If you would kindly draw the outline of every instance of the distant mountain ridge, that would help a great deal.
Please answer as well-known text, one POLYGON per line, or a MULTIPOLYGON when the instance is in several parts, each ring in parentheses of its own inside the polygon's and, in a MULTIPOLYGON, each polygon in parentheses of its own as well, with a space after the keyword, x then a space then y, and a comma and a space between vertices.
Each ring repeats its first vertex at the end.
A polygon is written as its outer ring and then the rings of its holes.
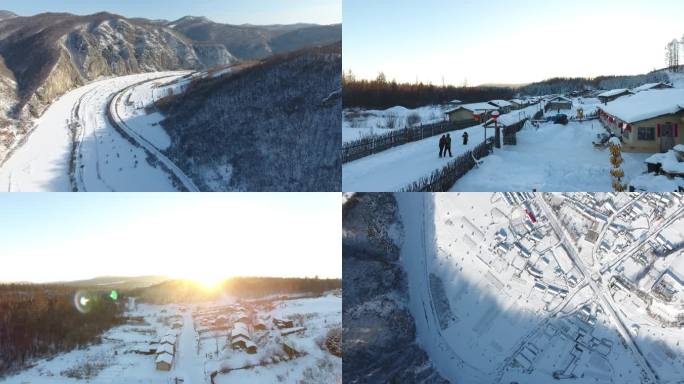
POLYGON ((318 46, 341 40, 341 26, 320 26, 305 24, 257 26, 237 26, 215 23, 204 17, 185 17, 173 22, 126 17, 106 12, 83 16, 61 13, 45 13, 27 17, 18 16, 8 11, 0 11, 0 85, 9 89, 2 92, 17 101, 8 110, 8 102, 0 103, 0 129, 6 112, 11 112, 12 117, 39 116, 52 100, 71 89, 103 76, 116 76, 151 71, 212 68, 245 59, 262 58, 311 46, 318 46), (9 79, 16 80, 16 87, 9 83, 9 79))
POLYGON ((240 25, 222 24, 214 22, 205 17, 187 16, 169 23, 165 25, 181 33, 197 42, 220 44, 241 59, 261 59, 275 54, 291 52, 307 47, 328 45, 336 42, 341 41, 341 24, 327 25, 306 24, 302 23, 289 25, 269 25, 261 26, 246 24, 240 25))

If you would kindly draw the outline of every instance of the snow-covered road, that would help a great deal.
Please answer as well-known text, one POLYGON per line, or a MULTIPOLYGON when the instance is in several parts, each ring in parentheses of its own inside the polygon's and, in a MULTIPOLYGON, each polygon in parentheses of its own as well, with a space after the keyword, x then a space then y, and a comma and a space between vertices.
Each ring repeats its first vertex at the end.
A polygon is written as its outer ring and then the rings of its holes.
MULTIPOLYGON (((438 158, 440 136, 436 136, 399 146, 343 165, 343 190, 353 192, 389 192, 398 191, 406 187, 413 182, 443 167, 456 157, 482 143, 484 139, 484 128, 480 125, 462 130, 451 132, 453 158, 438 158), (462 132, 468 132, 470 138, 467 146, 462 144, 462 132)), ((487 129, 487 137, 492 137, 494 133, 492 129, 487 129)))
POLYGON ((188 72, 160 72, 133 75, 101 80, 71 91, 56 100, 36 122, 36 127, 28 139, 0 168, 0 191, 173 191, 177 190, 167 172, 158 166, 150 165, 146 151, 130 143, 117 132, 107 120, 106 113, 111 97, 134 83, 161 77, 178 76, 188 72), (72 149, 75 156, 75 175, 71 178, 69 172, 72 149), (76 123, 78 133, 74 144, 69 127, 69 123, 76 123))
POLYGON ((205 363, 199 358, 197 348, 197 335, 194 327, 190 308, 183 315, 183 325, 179 339, 179 344, 177 348, 175 359, 174 373, 176 377, 183 378, 185 383, 193 383, 202 384, 207 382, 203 367, 205 363))

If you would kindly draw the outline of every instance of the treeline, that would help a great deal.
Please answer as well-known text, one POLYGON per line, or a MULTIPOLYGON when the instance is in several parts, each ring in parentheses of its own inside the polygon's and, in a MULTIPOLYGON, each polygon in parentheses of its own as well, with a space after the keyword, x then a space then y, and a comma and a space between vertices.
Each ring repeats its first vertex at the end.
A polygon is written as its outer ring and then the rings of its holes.
POLYGON ((601 76, 594 78, 571 78, 557 77, 515 88, 511 87, 480 86, 476 87, 437 86, 423 83, 398 83, 394 80, 388 81, 382 72, 374 80, 358 79, 350 72, 345 72, 342 79, 343 85, 343 108, 385 109, 395 106, 402 106, 410 109, 428 105, 435 105, 444 104, 456 98, 464 103, 481 102, 498 99, 509 100, 517 95, 532 96, 539 96, 553 94, 565 94, 576 91, 603 89, 632 88, 648 83, 669 81, 667 74, 661 71, 654 71, 647 74, 628 76, 601 76))
POLYGON ((72 287, 51 285, 14 284, 10 285, 0 285, 0 378, 11 370, 22 367, 30 359, 67 351, 93 343, 98 342, 102 333, 122 321, 120 316, 122 309, 118 302, 109 297, 109 292, 86 292, 84 300, 80 302, 82 312, 76 308, 75 296, 78 290, 72 287))
POLYGON ((275 294, 304 293, 320 294, 330 290, 341 289, 342 285, 341 279, 298 278, 281 278, 259 277, 238 277, 227 281, 224 287, 227 293, 241 297, 258 297, 275 294))
POLYGON ((139 301, 158 304, 179 303, 189 303, 214 300, 226 295, 250 298, 259 297, 276 294, 301 293, 319 294, 331 290, 342 288, 341 279, 293 278, 247 277, 239 277, 225 280, 217 289, 208 289, 195 282, 188 280, 175 280, 169 281, 149 287, 137 289, 130 292, 130 296, 136 296, 139 301))
POLYGON ((664 72, 654 71, 647 74, 631 76, 601 76, 594 78, 568 78, 558 77, 526 85, 521 87, 517 90, 520 94, 533 96, 537 96, 553 94, 566 94, 573 91, 578 91, 602 89, 633 88, 648 83, 669 81, 668 77, 664 72))
POLYGON ((359 107, 369 109, 385 109, 395 106, 402 106, 409 109, 427 105, 435 105, 444 104, 452 100, 457 99, 466 103, 500 99, 511 99, 516 92, 512 88, 487 86, 471 87, 441 86, 419 82, 415 83, 398 83, 394 80, 388 81, 384 74, 380 73, 377 78, 372 80, 358 79, 350 72, 345 72, 342 80, 343 84, 342 100, 344 108, 359 107))

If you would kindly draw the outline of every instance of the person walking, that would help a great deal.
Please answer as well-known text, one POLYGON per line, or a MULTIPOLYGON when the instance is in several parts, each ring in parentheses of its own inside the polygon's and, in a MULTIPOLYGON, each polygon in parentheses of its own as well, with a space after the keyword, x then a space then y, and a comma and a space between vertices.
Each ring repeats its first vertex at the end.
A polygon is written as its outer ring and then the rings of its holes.
POLYGON ((468 137, 469 137, 467 132, 464 132, 462 136, 463 140, 463 144, 464 146, 468 144, 468 137))
POLYGON ((450 157, 452 157, 451 146, 451 139, 450 134, 447 134, 445 140, 445 146, 444 155, 446 158, 446 154, 448 150, 449 156, 450 157))
POLYGON ((442 158, 446 153, 445 154, 446 138, 443 134, 439 141, 439 157, 442 158))

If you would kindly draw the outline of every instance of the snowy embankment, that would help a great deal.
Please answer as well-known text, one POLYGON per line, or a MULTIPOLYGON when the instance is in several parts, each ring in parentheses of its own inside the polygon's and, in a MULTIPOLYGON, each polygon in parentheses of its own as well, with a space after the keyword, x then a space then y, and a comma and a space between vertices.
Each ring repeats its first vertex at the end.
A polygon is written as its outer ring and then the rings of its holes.
MULTIPOLYGON (((470 172, 456 182, 451 191, 531 191, 535 189, 539 191, 612 191, 610 173, 609 152, 605 149, 597 149, 591 144, 597 134, 605 132, 599 122, 595 121, 571 122, 566 126, 549 123, 541 124, 538 129, 529 124, 517 134, 517 146, 505 146, 483 159, 483 164, 477 169, 470 172)), ((646 171, 644 160, 651 154, 631 153, 623 153, 624 163, 622 167, 625 173, 627 182, 646 171)))
MULTIPOLYGON (((109 113, 117 127, 124 130, 128 136, 142 146, 149 156, 162 163, 167 171, 172 173, 187 191, 196 192, 200 190, 187 175, 159 150, 158 145, 167 148, 171 144, 170 139, 164 130, 159 126, 162 116, 156 112, 153 116, 145 115, 144 112, 136 114, 134 110, 134 103, 126 103, 124 97, 127 91, 133 92, 138 85, 143 85, 148 83, 145 83, 132 86, 114 96, 109 106, 109 113), (129 119, 123 118, 120 111, 125 111, 129 119), (128 125, 130 121, 133 125, 128 125)), ((148 93, 150 100, 148 105, 154 101, 154 86, 151 87, 152 92, 148 93)))
POLYGON ((365 110, 356 108, 343 110, 342 129, 342 139, 343 143, 359 139, 367 136, 383 134, 395 129, 402 129, 408 126, 434 123, 446 120, 445 112, 453 107, 447 105, 423 106, 415 109, 409 109, 399 106, 394 107, 384 110, 365 110))
POLYGON ((112 95, 137 82, 174 74, 172 72, 130 75, 98 81, 69 92, 56 100, 36 122, 36 128, 26 141, 0 168, 0 191, 71 191, 75 189, 91 191, 176 191, 166 172, 149 164, 143 151, 133 146, 120 136, 107 121, 106 114, 108 103, 112 95), (76 173, 73 177, 73 185, 69 172, 72 149, 74 149, 76 173), (76 128, 76 137, 72 139, 71 125, 76 128), (76 148, 72 147, 76 139, 76 148))
POLYGON ((429 260, 435 258, 436 248, 434 202, 434 195, 426 193, 401 193, 396 195, 402 222, 406 236, 401 251, 401 262, 407 275, 410 301, 409 306, 416 325, 416 341, 427 353, 440 374, 447 378, 467 378, 472 382, 490 383, 492 379, 462 359, 452 348, 449 341, 445 339, 440 330, 440 325, 436 316, 428 279, 429 269, 429 260))

